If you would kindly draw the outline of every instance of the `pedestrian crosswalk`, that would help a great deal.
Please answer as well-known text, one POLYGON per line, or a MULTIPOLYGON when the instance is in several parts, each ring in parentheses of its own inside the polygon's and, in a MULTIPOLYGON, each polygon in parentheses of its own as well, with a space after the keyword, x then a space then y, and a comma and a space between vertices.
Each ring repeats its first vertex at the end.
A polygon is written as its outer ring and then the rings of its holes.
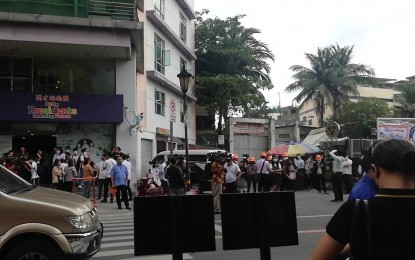
MULTIPOLYGON (((172 259, 172 255, 141 256, 142 257, 134 256, 134 227, 133 214, 125 215, 114 216, 100 220, 104 227, 104 234, 100 251, 91 259, 95 260, 164 260, 168 260, 172 259)), ((191 255, 187 254, 183 254, 183 259, 194 259, 191 255)))

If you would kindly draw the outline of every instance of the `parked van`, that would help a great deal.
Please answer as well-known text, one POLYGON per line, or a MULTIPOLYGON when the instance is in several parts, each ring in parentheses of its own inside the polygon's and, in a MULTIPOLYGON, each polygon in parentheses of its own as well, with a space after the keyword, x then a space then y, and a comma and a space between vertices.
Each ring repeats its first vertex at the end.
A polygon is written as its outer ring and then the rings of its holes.
POLYGON ((0 164, 0 259, 5 260, 30 259, 56 260, 73 259, 89 259, 100 249, 103 232, 102 224, 99 222, 97 212, 90 200, 75 194, 42 187, 35 187, 10 171, 0 164))
MULTIPOLYGON (((199 189, 202 193, 204 190, 210 190, 210 179, 206 175, 205 169, 206 165, 209 162, 208 157, 208 153, 226 153, 226 150, 218 149, 210 149, 208 150, 189 150, 189 158, 190 184, 191 186, 195 185, 199 186, 199 189)), ((158 162, 162 159, 167 160, 170 155, 170 151, 164 151, 157 154, 150 163, 151 164, 158 162)), ((186 153, 185 150, 173 150, 173 155, 181 156, 185 157, 186 153)))

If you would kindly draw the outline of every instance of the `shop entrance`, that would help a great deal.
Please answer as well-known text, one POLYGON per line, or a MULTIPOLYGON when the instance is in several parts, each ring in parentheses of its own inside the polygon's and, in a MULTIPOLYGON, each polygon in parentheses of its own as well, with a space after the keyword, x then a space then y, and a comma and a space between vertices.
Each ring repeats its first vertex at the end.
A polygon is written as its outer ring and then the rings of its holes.
POLYGON ((18 136, 13 136, 12 141, 12 145, 13 145, 12 149, 17 152, 21 146, 25 147, 30 156, 34 156, 36 153, 38 149, 40 149, 45 152, 49 154, 53 149, 56 145, 56 136, 52 135, 16 135, 18 136))

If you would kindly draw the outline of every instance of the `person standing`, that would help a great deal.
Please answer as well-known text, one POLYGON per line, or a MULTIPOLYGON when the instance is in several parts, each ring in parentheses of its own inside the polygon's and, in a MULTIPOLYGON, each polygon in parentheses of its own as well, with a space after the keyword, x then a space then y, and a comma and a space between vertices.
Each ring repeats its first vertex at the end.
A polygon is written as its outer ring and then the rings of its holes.
POLYGON ((241 171, 238 165, 233 162, 232 158, 228 157, 226 160, 226 163, 224 167, 225 175, 225 183, 226 181, 225 192, 228 193, 237 193, 237 181, 239 180, 241 173, 241 171))
POLYGON ((247 192, 248 194, 250 192, 251 182, 253 187, 253 192, 256 193, 257 191, 257 186, 259 175, 259 173, 257 173, 257 170, 255 162, 256 162, 254 157, 250 157, 248 160, 248 164, 246 166, 246 174, 247 188, 247 192))
POLYGON ((116 187, 117 188, 116 197, 116 202, 118 206, 118 209, 122 210, 121 203, 121 196, 123 201, 126 208, 126 209, 130 210, 127 191, 128 171, 125 165, 121 164, 123 160, 121 156, 118 156, 116 159, 117 163, 111 169, 110 176, 111 174, 111 181, 112 187, 116 187))
POLYGON ((62 178, 63 173, 60 167, 60 161, 57 159, 56 159, 53 164, 52 173, 52 179, 51 184, 52 182, 52 188, 54 189, 58 189, 59 185, 59 178, 62 178))
POLYGON ((315 157, 315 160, 317 160, 313 163, 312 174, 314 178, 313 178, 315 183, 314 184, 315 188, 317 189, 320 194, 322 190, 323 190, 325 194, 329 194, 327 191, 325 173, 326 173, 326 169, 325 166, 322 161, 321 155, 317 154, 315 157))
MULTIPOLYGON (((105 161, 103 166, 103 170, 105 173, 104 188, 103 195, 103 199, 100 201, 103 203, 107 203, 108 194, 108 190, 111 184, 111 170, 114 165, 115 165, 113 161, 109 157, 113 154, 109 152, 108 152, 104 155, 105 161)), ((111 203, 113 203, 113 196, 111 193, 110 202, 111 203)))
POLYGON ((38 187, 39 185, 39 176, 37 171, 38 167, 37 163, 31 158, 29 158, 29 160, 25 162, 25 166, 31 173, 31 182, 33 186, 38 187))
POLYGON ((275 154, 272 158, 272 161, 270 162, 273 170, 272 171, 270 177, 271 175, 271 191, 279 191, 281 190, 282 180, 282 167, 280 163, 280 158, 276 155, 275 154))
POLYGON ((332 180, 333 192, 335 197, 334 198, 331 202, 343 202, 343 169, 344 157, 342 156, 342 152, 336 150, 332 150, 329 154, 333 159, 333 171, 332 180))
POLYGON ((349 157, 348 159, 347 153, 344 158, 343 169, 343 180, 345 188, 346 194, 349 194, 353 187, 352 180, 352 166, 353 162, 349 157))
MULTIPOLYGON (((130 185, 131 178, 132 172, 132 166, 127 157, 127 155, 123 154, 121 154, 122 160, 123 158, 122 164, 127 168, 128 174, 127 186, 128 198, 129 201, 132 201, 133 199, 132 191, 130 185)), ((163 179, 164 177, 164 171, 163 173, 163 179)))
POLYGON ((74 161, 71 159, 69 159, 67 165, 68 166, 63 169, 64 179, 63 190, 68 192, 72 192, 72 184, 73 186, 72 180, 75 176, 76 177, 77 172, 75 167, 74 166, 74 161))
POLYGON ((93 169, 90 163, 91 163, 90 158, 85 158, 83 164, 83 176, 84 180, 83 181, 84 185, 83 186, 83 196, 89 199, 90 195, 91 185, 92 181, 94 181, 93 177, 94 177, 93 169))
POLYGON ((98 189, 97 200, 101 200, 103 193, 104 184, 106 176, 106 172, 104 169, 105 160, 105 156, 103 155, 102 154, 100 162, 98 164, 98 172, 97 183, 98 189))
POLYGON ((265 192, 270 190, 270 178, 269 171, 273 169, 272 168, 268 161, 266 160, 267 154, 263 151, 260 155, 260 159, 256 161, 256 166, 257 172, 259 175, 259 182, 258 191, 261 192, 265 192))
MULTIPOLYGON (((221 212, 220 199, 220 194, 222 194, 223 185, 224 179, 224 170, 223 166, 220 161, 220 158, 216 158, 214 162, 211 165, 212 178, 211 181, 211 189, 213 197, 214 203, 214 213, 220 214, 221 212)), ((249 187, 248 185, 248 189, 249 191, 249 187)))
POLYGON ((305 182, 304 180, 305 185, 305 189, 309 190, 313 188, 313 182, 312 177, 313 177, 312 173, 314 164, 313 157, 311 156, 310 155, 305 164, 305 182))
POLYGON ((296 174, 296 189, 300 190, 304 189, 304 179, 305 163, 300 154, 297 154, 296 158, 294 160, 294 166, 296 174))
POLYGON ((170 162, 170 166, 167 169, 165 175, 168 180, 169 184, 170 195, 173 196, 177 196, 186 194, 185 193, 185 180, 183 172, 181 167, 177 166, 177 157, 173 156, 169 158, 170 162))

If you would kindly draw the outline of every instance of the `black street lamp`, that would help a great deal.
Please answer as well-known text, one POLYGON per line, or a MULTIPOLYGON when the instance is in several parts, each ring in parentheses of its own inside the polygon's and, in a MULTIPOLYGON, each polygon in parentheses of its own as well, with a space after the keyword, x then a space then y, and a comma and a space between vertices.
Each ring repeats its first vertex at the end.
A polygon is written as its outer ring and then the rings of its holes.
POLYGON ((185 145, 186 165, 186 175, 187 173, 190 179, 189 172, 189 162, 188 141, 188 135, 186 118, 187 110, 186 98, 186 94, 188 90, 190 79, 193 76, 183 67, 181 71, 177 76, 179 78, 180 84, 181 89, 183 93, 183 111, 185 130, 185 145))

